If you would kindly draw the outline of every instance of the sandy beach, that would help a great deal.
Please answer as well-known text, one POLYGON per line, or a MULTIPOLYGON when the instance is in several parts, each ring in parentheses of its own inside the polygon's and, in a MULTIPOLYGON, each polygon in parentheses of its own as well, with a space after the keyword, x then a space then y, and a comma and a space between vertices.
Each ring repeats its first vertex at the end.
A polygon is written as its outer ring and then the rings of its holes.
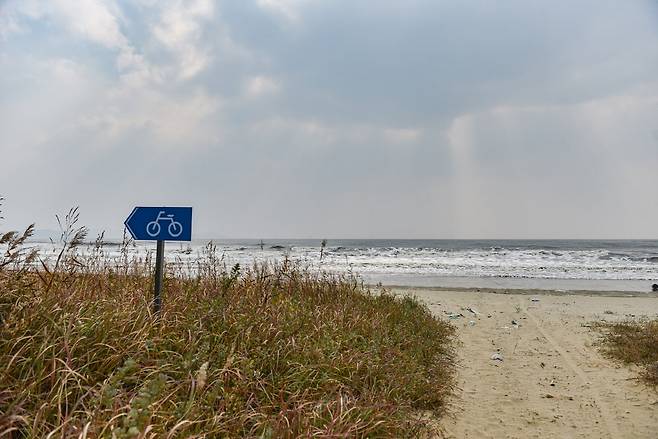
POLYGON ((642 297, 620 297, 608 292, 605 296, 590 294, 569 295, 535 291, 523 294, 504 294, 480 291, 448 291, 435 289, 395 288, 396 293, 414 295, 424 301, 436 315, 452 321, 457 327, 461 345, 458 349, 459 360, 456 395, 451 403, 451 414, 441 421, 445 438, 656 438, 658 433, 658 392, 643 385, 637 378, 637 371, 604 358, 597 349, 598 333, 589 326, 593 322, 604 320, 609 321, 658 316, 658 298, 654 295, 642 297), (502 360, 492 358, 497 352, 502 360))

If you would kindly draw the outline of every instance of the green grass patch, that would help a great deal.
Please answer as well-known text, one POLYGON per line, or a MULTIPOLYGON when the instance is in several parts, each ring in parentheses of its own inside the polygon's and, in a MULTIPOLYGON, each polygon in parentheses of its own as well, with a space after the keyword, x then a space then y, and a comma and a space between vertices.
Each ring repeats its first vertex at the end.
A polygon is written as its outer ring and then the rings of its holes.
POLYGON ((643 368, 642 376, 646 382, 654 387, 658 387, 658 320, 648 320, 639 322, 631 321, 612 323, 598 324, 597 328, 603 333, 601 348, 606 355, 625 364, 633 364, 643 368))
POLYGON ((84 260, 73 248, 65 248, 56 270, 46 264, 38 269, 18 263, 34 256, 15 252, 11 263, 0 269, 0 437, 109 437, 115 438, 158 437, 417 437, 428 433, 425 422, 415 414, 429 410, 441 416, 454 382, 454 327, 432 316, 428 309, 412 298, 399 298, 385 292, 370 292, 352 278, 331 276, 290 264, 226 270, 212 248, 196 262, 197 276, 186 275, 184 270, 170 270, 165 280, 164 309, 158 319, 148 309, 153 290, 148 261, 102 262, 102 250, 84 260))

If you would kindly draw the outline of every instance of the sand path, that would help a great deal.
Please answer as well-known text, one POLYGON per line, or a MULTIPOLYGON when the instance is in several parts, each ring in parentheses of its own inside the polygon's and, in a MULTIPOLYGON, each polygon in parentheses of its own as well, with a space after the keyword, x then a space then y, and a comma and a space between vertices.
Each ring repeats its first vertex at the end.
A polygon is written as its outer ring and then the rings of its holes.
POLYGON ((640 298, 542 295, 538 296, 408 289, 403 291, 411 293, 424 300, 436 314, 448 319, 447 313, 463 314, 460 318, 454 319, 462 345, 459 349, 458 392, 452 404, 452 413, 443 423, 446 438, 658 438, 658 393, 638 382, 636 372, 602 357, 596 347, 597 333, 588 327, 591 321, 658 316, 658 298, 640 298), (490 359, 495 352, 501 352, 503 362, 490 359), (468 307, 472 308, 478 315, 468 311, 468 307))

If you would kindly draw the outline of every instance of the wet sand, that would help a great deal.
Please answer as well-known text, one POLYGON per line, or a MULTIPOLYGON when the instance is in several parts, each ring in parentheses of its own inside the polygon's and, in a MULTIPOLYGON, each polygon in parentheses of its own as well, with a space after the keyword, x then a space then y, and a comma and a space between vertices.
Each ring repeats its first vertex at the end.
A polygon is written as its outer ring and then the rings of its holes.
POLYGON ((425 302, 436 315, 452 321, 457 327, 460 341, 457 392, 451 403, 451 414, 440 422, 445 438, 658 438, 658 392, 643 385, 637 378, 637 371, 604 358, 597 349, 598 333, 589 327, 591 322, 658 317, 658 297, 654 294, 633 297, 607 292, 603 295, 582 292, 577 295, 543 291, 495 293, 491 291, 451 291, 428 288, 395 288, 396 293, 414 295, 425 302), (490 359, 496 352, 502 357, 502 361, 490 359))

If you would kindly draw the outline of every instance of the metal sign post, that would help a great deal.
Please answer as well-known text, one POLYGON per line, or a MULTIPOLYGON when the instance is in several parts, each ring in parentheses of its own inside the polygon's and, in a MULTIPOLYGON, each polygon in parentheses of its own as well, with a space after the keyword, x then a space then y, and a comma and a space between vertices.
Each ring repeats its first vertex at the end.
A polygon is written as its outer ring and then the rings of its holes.
POLYGON ((162 289, 164 274, 164 249, 165 241, 191 241, 192 223, 192 207, 136 207, 124 223, 127 229, 135 240, 157 240, 156 255, 153 307, 154 314, 158 315, 162 307, 162 289))
POLYGON ((161 307, 161 295, 163 279, 164 251, 164 241, 158 239, 157 244, 156 259, 155 274, 153 306, 153 310, 155 314, 159 314, 161 307))

